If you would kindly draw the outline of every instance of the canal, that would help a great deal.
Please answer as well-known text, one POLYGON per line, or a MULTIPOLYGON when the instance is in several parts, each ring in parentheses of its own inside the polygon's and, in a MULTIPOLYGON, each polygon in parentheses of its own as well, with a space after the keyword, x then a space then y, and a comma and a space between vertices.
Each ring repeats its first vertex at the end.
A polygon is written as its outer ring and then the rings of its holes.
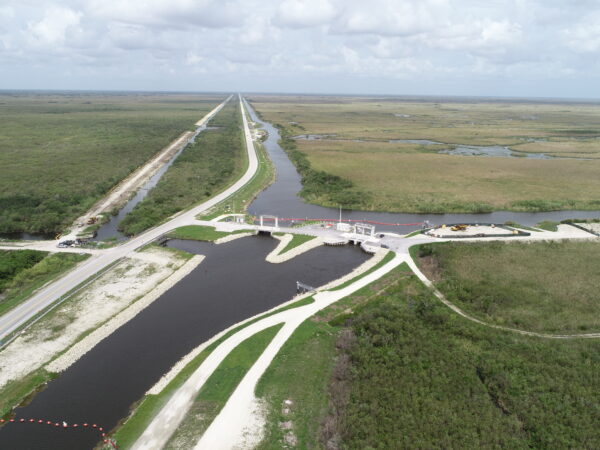
MULTIPOLYGON (((276 169, 276 181, 258 196, 250 205, 248 209, 249 213, 254 215, 269 214, 282 218, 317 219, 338 220, 340 214, 339 210, 306 203, 298 194, 302 187, 301 178, 295 167, 279 144, 280 136, 278 129, 271 124, 259 118, 250 104, 245 102, 246 107, 253 121, 261 123, 268 136, 264 144, 266 150, 276 169)), ((497 211, 492 213, 470 214, 420 214, 373 212, 352 210, 343 210, 342 215, 343 219, 349 221, 370 221, 389 224, 413 224, 428 221, 433 224, 466 223, 503 223, 510 221, 530 226, 545 221, 559 221, 572 218, 600 218, 600 211, 572 211, 526 212, 497 211)), ((378 230, 392 231, 402 234, 421 228, 420 225, 403 226, 391 225, 376 225, 378 230)))
MULTIPOLYGON (((168 245, 194 253, 206 255, 206 259, 186 277, 139 314, 100 343, 34 397, 28 405, 15 409, 16 419, 41 419, 61 423, 95 423, 109 431, 128 415, 131 406, 181 358, 197 346, 231 325, 283 303, 295 296, 296 280, 314 286, 319 286, 343 276, 370 257, 355 246, 335 247, 319 247, 282 264, 272 264, 265 261, 265 256, 280 242, 270 237, 260 235, 243 238, 220 245, 191 241, 169 241, 168 245)), ((0 448, 15 450, 88 449, 96 445, 99 435, 86 428, 68 429, 46 425, 14 423, 0 428, 0 448)))

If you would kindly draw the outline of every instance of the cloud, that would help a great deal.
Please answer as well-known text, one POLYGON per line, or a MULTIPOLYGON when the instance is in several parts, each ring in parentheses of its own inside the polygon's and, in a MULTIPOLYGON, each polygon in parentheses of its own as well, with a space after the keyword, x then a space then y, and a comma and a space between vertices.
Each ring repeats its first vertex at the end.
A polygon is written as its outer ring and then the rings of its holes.
MULTIPOLYGON (((311 90, 310 80, 325 79, 335 88, 342 78, 350 85, 367 90, 408 85, 404 81, 419 85, 430 79, 431 85, 462 86, 466 90, 486 79, 490 85, 510 86, 519 79, 536 78, 543 87, 545 79, 559 80, 568 90, 578 76, 595 81, 600 75, 600 66, 590 55, 600 52, 600 6, 597 0, 511 0, 503 2, 482 2, 478 0, 271 0, 3 0, 0 9, 0 68, 3 82, 0 87, 22 86, 23 72, 46 81, 45 73, 70 74, 70 79, 84 84, 93 79, 99 89, 105 82, 115 89, 121 80, 152 80, 151 86, 183 88, 184 80, 191 80, 188 87, 196 88, 199 77, 223 88, 224 79, 236 86, 252 78, 258 86, 276 86, 296 91, 311 90), (364 83, 364 79, 377 79, 378 83, 364 83)), ((556 94, 557 80, 549 94, 556 94)))
POLYGON ((218 28, 242 25, 243 19, 240 3, 228 0, 90 0, 86 8, 91 15, 111 21, 155 27, 181 28, 186 26, 212 28, 218 28))
POLYGON ((598 52, 600 49, 600 13, 596 12, 595 14, 590 14, 580 22, 564 29, 562 35, 566 41, 569 48, 578 53, 587 53, 598 52))
POLYGON ((46 10, 43 18, 37 21, 29 22, 28 29, 31 37, 39 44, 50 46, 63 44, 67 37, 67 33, 79 25, 83 13, 61 6, 51 6, 46 10))
POLYGON ((327 0, 286 0, 280 4, 273 22, 277 25, 281 27, 297 28, 312 27, 329 23, 338 13, 335 7, 327 0))

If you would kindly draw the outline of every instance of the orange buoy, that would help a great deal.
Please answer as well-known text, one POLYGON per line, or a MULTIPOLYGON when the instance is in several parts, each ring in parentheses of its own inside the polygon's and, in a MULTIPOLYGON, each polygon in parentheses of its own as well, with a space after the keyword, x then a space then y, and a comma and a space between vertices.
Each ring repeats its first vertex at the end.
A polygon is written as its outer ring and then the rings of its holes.
POLYGON ((97 428, 97 425, 95 424, 92 425, 93 428, 97 428))
POLYGON ((86 423, 84 423, 83 426, 86 427, 89 425, 86 423))

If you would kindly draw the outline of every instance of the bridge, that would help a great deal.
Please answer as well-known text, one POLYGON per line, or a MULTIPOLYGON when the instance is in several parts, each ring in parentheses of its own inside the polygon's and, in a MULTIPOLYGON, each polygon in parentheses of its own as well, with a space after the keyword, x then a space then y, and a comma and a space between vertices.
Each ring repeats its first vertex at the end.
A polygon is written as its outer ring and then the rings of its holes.
POLYGON ((316 290, 314 287, 310 286, 299 281, 297 281, 296 284, 296 289, 298 293, 303 293, 312 292, 316 290))

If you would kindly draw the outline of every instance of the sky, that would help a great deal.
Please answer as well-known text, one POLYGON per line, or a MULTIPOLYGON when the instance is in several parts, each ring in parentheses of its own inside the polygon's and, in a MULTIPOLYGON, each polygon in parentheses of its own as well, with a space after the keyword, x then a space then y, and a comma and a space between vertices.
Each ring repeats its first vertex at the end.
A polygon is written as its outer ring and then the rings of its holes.
POLYGON ((526 97, 600 98, 600 0, 279 0, 60 0, 54 1, 0 0, 0 89, 33 89, 267 92, 400 95, 454 95, 526 97))

